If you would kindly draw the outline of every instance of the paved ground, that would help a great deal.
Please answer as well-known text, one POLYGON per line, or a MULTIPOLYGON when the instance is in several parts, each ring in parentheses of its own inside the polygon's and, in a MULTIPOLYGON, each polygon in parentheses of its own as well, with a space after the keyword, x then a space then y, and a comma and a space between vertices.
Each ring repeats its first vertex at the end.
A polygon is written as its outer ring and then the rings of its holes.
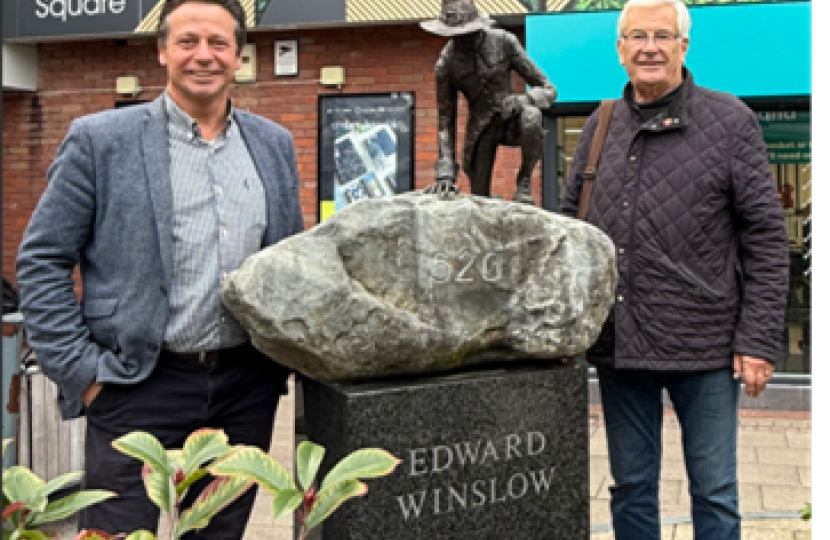
MULTIPOLYGON (((742 411, 739 426, 739 494, 742 514, 744 518, 742 540, 800 540, 809 538, 810 524, 798 518, 798 512, 811 498, 811 412, 742 411)), ((690 507, 687 482, 683 465, 678 422, 671 410, 664 415, 664 453, 662 465, 660 503, 663 526, 663 540, 691 540, 693 536, 690 523, 690 507)), ((608 468, 605 432, 598 407, 593 407, 590 414, 591 492, 591 508, 592 540, 611 540, 608 485, 612 482, 608 468)))
MULTIPOLYGON (((741 511, 744 518, 742 540, 805 540, 810 538, 810 523, 798 519, 798 512, 811 498, 811 412, 741 411, 739 437, 739 472, 741 511)), ((692 540, 687 480, 684 473, 677 420, 668 410, 664 422, 664 457, 662 465, 661 513, 663 524, 663 540, 692 540)), ((608 470, 605 431, 598 406, 592 407, 590 414, 590 436, 591 471, 590 478, 592 540, 613 540, 608 507, 608 487, 611 481, 608 470)), ((292 540, 292 519, 287 517, 276 522, 271 516, 271 497, 260 491, 244 540, 292 540)), ((293 464, 294 432, 294 397, 292 384, 292 394, 281 400, 271 452, 274 457, 290 470, 293 464)), ((60 540, 70 540, 74 525, 71 520, 63 524, 59 533, 60 540)), ((162 530, 158 538, 165 538, 162 530)))

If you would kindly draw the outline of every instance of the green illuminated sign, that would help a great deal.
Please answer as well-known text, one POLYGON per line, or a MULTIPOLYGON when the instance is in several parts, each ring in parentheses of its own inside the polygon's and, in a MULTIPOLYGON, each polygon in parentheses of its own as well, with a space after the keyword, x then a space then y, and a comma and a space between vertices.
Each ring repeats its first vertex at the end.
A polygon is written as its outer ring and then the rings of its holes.
POLYGON ((757 113, 759 121, 763 130, 770 164, 800 163, 811 163, 811 147, 810 112, 782 111, 767 111, 757 113))

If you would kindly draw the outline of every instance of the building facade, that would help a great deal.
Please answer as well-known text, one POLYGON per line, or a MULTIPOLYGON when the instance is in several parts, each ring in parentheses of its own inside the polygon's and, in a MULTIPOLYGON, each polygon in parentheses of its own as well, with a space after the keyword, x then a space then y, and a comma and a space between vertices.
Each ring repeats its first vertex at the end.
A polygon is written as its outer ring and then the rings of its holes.
MULTIPOLYGON (((417 22, 438 16, 441 0, 243 0, 251 29, 233 94, 234 105, 282 123, 295 137, 301 184, 301 203, 307 229, 352 199, 381 193, 386 185, 400 192, 433 183, 437 146, 437 112, 434 65, 446 40, 422 30, 417 22), (392 181, 375 183, 383 175, 392 181)), ((3 0, 3 276, 13 280, 15 255, 24 229, 45 186, 47 169, 73 118, 153 99, 162 93, 166 75, 158 63, 153 34, 161 4, 160 0, 3 0)), ((810 74, 809 1, 739 2, 690 1, 694 23, 688 64, 700 84, 735 93, 756 110, 765 129, 772 168, 788 218, 792 251, 792 289, 780 363, 779 385, 810 384, 810 74), (771 27, 778 38, 769 40, 771 27)), ((582 123, 602 98, 618 97, 626 78, 614 51, 614 24, 623 1, 557 0, 477 0, 477 6, 518 37, 559 90, 560 99, 547 113, 546 152, 534 178, 533 193, 538 204, 554 211, 582 123)), ((510 198, 521 157, 518 148, 501 148, 493 177, 493 194, 510 198)), ((458 142, 463 141, 465 103, 461 99, 458 142)), ((805 408, 803 391, 785 408, 805 408)), ((458 181, 465 193, 470 190, 463 173, 458 181)), ((513 82, 517 93, 524 85, 518 77, 513 82)))

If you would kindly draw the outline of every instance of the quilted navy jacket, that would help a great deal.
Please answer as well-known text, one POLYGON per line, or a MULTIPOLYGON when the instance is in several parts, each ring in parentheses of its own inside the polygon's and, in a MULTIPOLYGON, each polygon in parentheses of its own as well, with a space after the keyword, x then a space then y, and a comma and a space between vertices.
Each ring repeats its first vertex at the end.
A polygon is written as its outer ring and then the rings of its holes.
MULTIPOLYGON (((733 353, 745 354, 775 362, 781 346, 788 287, 789 258, 787 233, 783 213, 768 163, 761 129, 753 112, 734 96, 695 85, 690 72, 685 70, 685 82, 668 110, 644 124, 626 100, 617 100, 600 160, 587 221, 607 233, 616 245, 619 280, 615 304, 597 342, 585 355, 590 362, 615 368, 678 371, 710 370, 731 366, 733 353)), ((561 209, 564 214, 576 217, 583 180, 582 175, 598 119, 596 111, 587 121, 577 146, 561 209)))

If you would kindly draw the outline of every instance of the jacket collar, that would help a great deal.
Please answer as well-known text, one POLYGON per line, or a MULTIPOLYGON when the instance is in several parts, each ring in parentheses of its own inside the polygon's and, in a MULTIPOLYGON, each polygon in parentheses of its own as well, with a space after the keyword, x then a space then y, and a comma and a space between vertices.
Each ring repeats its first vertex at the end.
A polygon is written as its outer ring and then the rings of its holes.
MULTIPOLYGON (((667 131, 677 129, 684 127, 688 124, 688 114, 689 98, 695 85, 691 71, 684 66, 682 69, 683 81, 676 96, 668 105, 665 111, 661 112, 655 117, 642 124, 639 128, 647 131, 658 132, 667 131)), ((629 81, 624 88, 623 95, 623 100, 628 104, 633 103, 633 86, 629 81)), ((629 108, 635 117, 639 118, 635 111, 633 111, 629 104, 629 108)))
POLYGON ((170 283, 172 268, 172 220, 173 216, 172 187, 169 179, 170 167, 168 124, 163 95, 157 98, 148 105, 140 135, 141 139, 142 155, 156 223, 162 264, 165 273, 166 283, 170 283))

